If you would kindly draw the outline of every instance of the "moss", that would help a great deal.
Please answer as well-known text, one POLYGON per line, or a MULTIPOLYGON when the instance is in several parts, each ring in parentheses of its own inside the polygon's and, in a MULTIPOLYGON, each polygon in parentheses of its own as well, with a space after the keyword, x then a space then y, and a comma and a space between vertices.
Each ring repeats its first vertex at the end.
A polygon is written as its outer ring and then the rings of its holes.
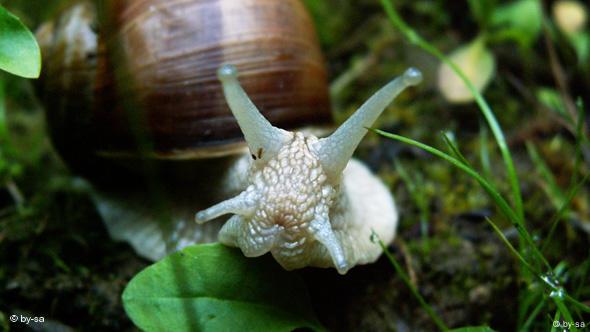
POLYGON ((3 263, 0 267, 0 295, 4 300, 0 305, 0 310, 9 313, 25 311, 38 316, 42 315, 74 328, 93 329, 125 329, 131 327, 131 323, 125 316, 120 300, 120 294, 125 284, 133 275, 146 266, 147 262, 139 259, 127 245, 112 242, 106 232, 91 203, 85 195, 73 194, 57 194, 46 203, 52 208, 42 210, 27 218, 3 219, 0 223, 0 234, 6 234, 6 239, 0 243, 0 259, 3 263))

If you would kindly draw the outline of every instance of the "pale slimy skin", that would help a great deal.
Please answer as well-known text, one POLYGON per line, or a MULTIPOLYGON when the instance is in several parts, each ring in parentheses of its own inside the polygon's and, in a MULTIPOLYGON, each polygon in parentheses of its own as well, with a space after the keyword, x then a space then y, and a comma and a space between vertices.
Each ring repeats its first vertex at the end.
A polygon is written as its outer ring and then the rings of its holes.
POLYGON ((398 94, 407 87, 419 83, 421 79, 420 71, 412 68, 377 92, 349 119, 328 138, 319 139, 315 136, 289 132, 272 126, 260 113, 241 88, 237 80, 237 71, 233 66, 225 65, 218 70, 218 77, 222 81, 226 99, 244 135, 253 159, 247 172, 246 189, 236 196, 197 213, 196 222, 203 223, 229 213, 235 214, 224 224, 219 233, 219 241, 229 246, 239 247, 246 257, 255 257, 270 252, 280 265, 289 270, 310 266, 323 267, 334 267, 343 275, 354 265, 374 262, 381 253, 380 247, 369 240, 373 230, 385 244, 391 242, 394 236, 398 218, 393 199, 386 187, 360 163, 350 158, 369 127, 398 94))

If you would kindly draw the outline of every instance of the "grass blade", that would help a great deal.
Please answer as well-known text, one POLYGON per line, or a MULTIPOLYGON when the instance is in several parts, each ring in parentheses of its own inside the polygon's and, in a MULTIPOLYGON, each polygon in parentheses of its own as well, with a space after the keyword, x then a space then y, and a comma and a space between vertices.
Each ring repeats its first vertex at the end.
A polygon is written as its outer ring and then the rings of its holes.
POLYGON ((546 304, 546 299, 543 298, 537 305, 530 314, 529 314, 527 319, 519 330, 522 331, 529 331, 532 324, 535 320, 539 314, 541 310, 546 304))
POLYGON ((526 147, 530 158, 535 166, 537 172, 541 175, 547 185, 542 187, 556 209, 562 206, 565 200, 565 196, 559 187, 555 178, 548 166, 542 158, 537 150, 534 145, 530 142, 526 142, 526 147))
POLYGON ((418 206, 420 219, 420 227, 421 235, 424 240, 428 235, 430 215, 428 206, 429 202, 423 189, 423 181, 421 176, 418 173, 415 178, 411 177, 401 162, 395 162, 395 167, 411 196, 415 204, 418 206))
POLYGON ((411 282, 409 278, 397 261, 389 251, 384 244, 377 234, 373 232, 371 236, 372 239, 376 239, 381 247, 384 253, 394 267, 397 273, 418 301, 422 307, 427 313, 431 318, 438 328, 442 331, 448 331, 449 329, 444 323, 440 317, 436 314, 430 305, 429 305, 411 282))
MULTIPOLYGON (((563 302, 560 296, 550 296, 553 300, 556 305, 559 312, 561 316, 563 316, 565 321, 568 322, 575 322, 572 315, 571 314, 563 302)), ((578 331, 574 324, 569 326, 569 331, 578 331)), ((557 292, 559 291, 555 291, 553 292, 557 292)))
POLYGON ((516 250, 505 236, 504 234, 492 220, 486 217, 486 220, 502 240, 515 257, 530 271, 534 273, 535 275, 539 276, 541 275, 539 271, 538 271, 525 260, 520 253, 516 250))
POLYGON ((558 211, 550 221, 551 226, 550 230, 548 234, 544 240, 544 244, 541 249, 541 252, 545 252, 552 238, 558 223, 562 219, 573 199, 581 188, 584 186, 590 176, 590 172, 574 187, 570 190, 558 211))
POLYGON ((460 161, 467 166, 472 167, 470 163, 468 161, 463 155, 460 151, 457 145, 455 140, 450 137, 449 137, 448 133, 444 132, 443 131, 442 136, 444 141, 451 151, 454 157, 460 161))
POLYGON ((480 159, 484 175, 490 180, 492 175, 491 169, 490 154, 488 146, 488 131, 486 127, 480 124, 480 159))
MULTIPOLYGON (((560 318, 560 314, 558 310, 557 309, 553 318, 553 322, 558 321, 559 321, 560 318)), ((558 331, 558 326, 557 326, 554 324, 552 324, 551 332, 555 332, 558 331)))

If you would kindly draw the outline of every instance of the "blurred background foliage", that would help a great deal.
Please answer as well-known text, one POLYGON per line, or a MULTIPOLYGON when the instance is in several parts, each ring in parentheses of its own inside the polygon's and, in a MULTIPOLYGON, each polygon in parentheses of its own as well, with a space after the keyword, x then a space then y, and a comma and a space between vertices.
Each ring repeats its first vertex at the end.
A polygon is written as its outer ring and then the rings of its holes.
MULTIPOLYGON (((457 63, 483 93, 502 126, 520 178, 527 228, 553 267, 551 278, 590 306, 590 187, 580 180, 589 174, 588 114, 583 105, 590 105, 590 31, 587 1, 486 0, 449 1, 437 0, 394 0, 397 10, 418 33, 457 63), (553 231, 552 222, 577 183, 579 188, 563 212, 563 220, 553 231)), ((127 245, 111 242, 88 196, 88 185, 65 167, 51 147, 45 128, 42 106, 35 97, 34 82, 0 72, 0 314, 0 329, 9 327, 5 317, 14 312, 44 314, 58 328, 109 329, 131 329, 120 303, 120 293, 130 277, 149 263, 137 257, 127 245)), ((402 215, 398 238, 390 248, 424 298, 448 326, 488 325, 498 330, 548 330, 556 312, 541 284, 528 280, 513 257, 485 220, 490 217, 500 224, 505 238, 516 243, 518 234, 513 225, 500 218, 492 202, 468 175, 416 148, 369 133, 357 154, 391 187, 402 215)), ((435 58, 407 41, 391 24, 378 0, 304 0, 315 20, 329 70, 336 122, 344 120, 374 91, 409 66, 419 67, 426 77, 422 85, 401 97, 378 121, 375 126, 435 146, 445 146, 440 133, 446 133, 461 150, 466 159, 478 167, 504 193, 511 192, 500 155, 474 101, 468 97, 457 98, 444 92, 451 85, 454 93, 464 88, 454 75, 435 58)), ((375 264, 353 269, 344 279, 312 268, 301 272, 308 284, 319 320, 332 330, 433 330, 435 326, 384 258, 375 264)), ((32 29, 68 5, 69 0, 55 1, 4 0, 0 2, 32 29)), ((589 314, 575 312, 575 319, 590 322, 589 314)))

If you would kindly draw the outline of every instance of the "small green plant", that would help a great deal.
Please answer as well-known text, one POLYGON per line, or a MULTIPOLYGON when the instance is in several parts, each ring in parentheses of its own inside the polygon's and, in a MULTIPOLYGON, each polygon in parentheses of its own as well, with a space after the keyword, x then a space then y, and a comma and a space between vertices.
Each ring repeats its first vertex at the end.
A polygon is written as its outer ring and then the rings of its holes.
POLYGON ((284 270, 270 257, 251 259, 245 258, 239 250, 216 243, 188 247, 165 258, 136 275, 129 283, 122 296, 126 312, 136 325, 145 331, 187 331, 191 330, 208 331, 287 331, 299 328, 306 328, 322 332, 324 329, 314 316, 305 285, 296 273, 290 273, 284 270))
MULTIPOLYGON (((40 72, 41 64, 40 50, 35 38, 29 30, 19 19, 0 5, 0 69, 18 76, 26 78, 37 78, 40 72)), ((22 172, 22 165, 16 160, 19 154, 16 148, 11 144, 6 115, 6 110, 5 103, 8 80, 0 75, 0 185, 5 188, 9 192, 13 199, 16 207, 21 211, 23 206, 23 196, 13 179, 20 176, 22 172)))
POLYGON ((0 68, 15 75, 27 78, 35 78, 39 77, 41 66, 41 56, 39 47, 33 35, 29 30, 19 19, 0 5, 0 68))

